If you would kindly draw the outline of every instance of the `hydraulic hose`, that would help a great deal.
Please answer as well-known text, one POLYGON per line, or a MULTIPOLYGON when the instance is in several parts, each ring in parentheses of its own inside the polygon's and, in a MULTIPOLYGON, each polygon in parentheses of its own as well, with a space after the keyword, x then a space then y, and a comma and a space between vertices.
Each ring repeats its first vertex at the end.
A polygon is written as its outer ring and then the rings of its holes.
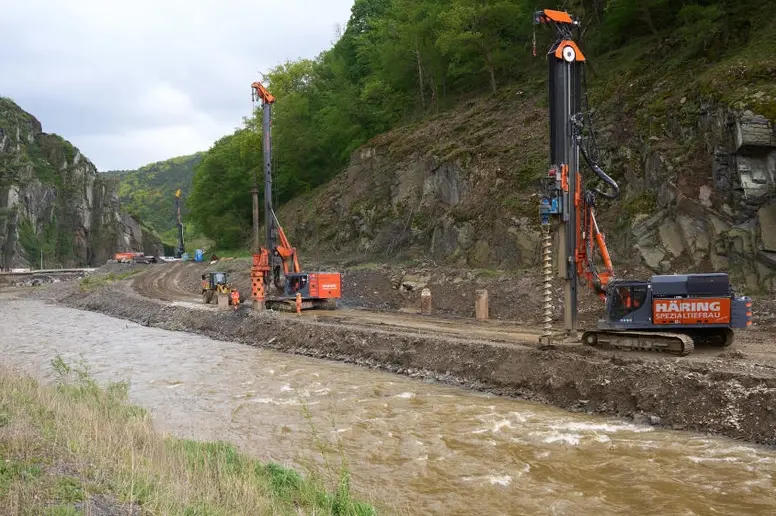
POLYGON ((579 148, 587 164, 596 174, 600 179, 611 187, 612 192, 606 192, 596 188, 594 192, 608 199, 616 199, 619 195, 619 186, 597 163, 590 158, 584 145, 579 145, 579 148))

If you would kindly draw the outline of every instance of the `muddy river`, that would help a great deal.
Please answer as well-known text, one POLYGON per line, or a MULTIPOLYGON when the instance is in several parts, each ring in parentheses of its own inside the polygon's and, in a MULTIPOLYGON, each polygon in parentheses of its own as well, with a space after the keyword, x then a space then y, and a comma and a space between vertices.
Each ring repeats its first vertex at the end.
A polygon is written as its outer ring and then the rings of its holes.
POLYGON ((622 421, 570 413, 535 404, 489 396, 346 365, 288 355, 182 333, 150 328, 101 315, 1 296, 0 301, 0 360, 48 378, 52 377, 50 361, 58 353, 69 362, 85 361, 98 381, 129 380, 131 400, 152 410, 157 427, 183 437, 227 440, 259 458, 296 466, 325 456, 336 463, 343 454, 349 464, 355 493, 382 506, 412 514, 546 514, 583 515, 622 514, 776 514, 776 450, 688 433, 659 430, 622 421), (312 436, 314 427, 323 442, 342 450, 325 452, 312 436))

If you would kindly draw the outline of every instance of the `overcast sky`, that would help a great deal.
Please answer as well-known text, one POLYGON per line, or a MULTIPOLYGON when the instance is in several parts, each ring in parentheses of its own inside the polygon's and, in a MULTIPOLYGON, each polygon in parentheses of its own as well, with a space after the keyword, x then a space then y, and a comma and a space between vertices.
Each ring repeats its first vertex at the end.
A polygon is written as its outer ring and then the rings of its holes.
POLYGON ((41 121, 44 131, 59 134, 79 148, 100 170, 133 169, 148 163, 208 149, 213 142, 241 125, 241 119, 251 113, 250 85, 263 72, 288 59, 316 56, 334 42, 337 26, 344 29, 354 0, 134 0, 126 3, 107 0, 29 0, 4 3, 0 17, 0 95, 10 97, 41 121))

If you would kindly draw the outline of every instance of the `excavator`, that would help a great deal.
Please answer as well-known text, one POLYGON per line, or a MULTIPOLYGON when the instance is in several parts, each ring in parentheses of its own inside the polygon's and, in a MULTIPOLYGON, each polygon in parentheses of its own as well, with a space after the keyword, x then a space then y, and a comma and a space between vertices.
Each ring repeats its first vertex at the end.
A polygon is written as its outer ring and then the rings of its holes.
POLYGON ((266 247, 259 246, 258 225, 258 186, 254 184, 254 250, 252 274, 254 298, 263 297, 264 307, 282 310, 295 310, 298 297, 301 310, 316 308, 335 308, 337 299, 341 298, 341 276, 339 272, 303 272, 300 265, 297 251, 290 243, 273 209, 272 196, 272 147, 271 126, 272 106, 277 100, 260 82, 252 82, 252 102, 261 101, 263 118, 262 129, 264 172, 264 202, 266 247), (265 297, 263 293, 264 285, 271 285, 275 287, 275 295, 265 297))
MULTIPOLYGON (((542 230, 543 310, 543 333, 539 341, 545 345, 578 338, 578 284, 588 285, 605 303, 605 315, 595 328, 582 331, 581 339, 584 344, 600 348, 664 352, 681 356, 690 354, 697 343, 726 348, 734 342, 734 328, 746 328, 752 325, 752 300, 748 297, 735 295, 727 273, 653 275, 648 281, 616 279, 610 252, 594 215, 597 198, 613 200, 619 196, 619 185, 600 167, 585 87, 585 56, 574 38, 581 24, 566 12, 547 9, 534 13, 534 25, 554 26, 557 37, 547 53, 549 80, 550 169, 542 181, 539 211, 542 230), (552 327, 553 313, 552 294, 553 260, 557 266, 556 275, 564 280, 564 332, 554 332, 552 327), (605 187, 586 188, 580 164, 580 154, 585 163, 605 187), (553 241, 557 242, 558 251, 553 258, 553 241)), ((536 40, 534 36, 534 55, 536 55, 536 40)))

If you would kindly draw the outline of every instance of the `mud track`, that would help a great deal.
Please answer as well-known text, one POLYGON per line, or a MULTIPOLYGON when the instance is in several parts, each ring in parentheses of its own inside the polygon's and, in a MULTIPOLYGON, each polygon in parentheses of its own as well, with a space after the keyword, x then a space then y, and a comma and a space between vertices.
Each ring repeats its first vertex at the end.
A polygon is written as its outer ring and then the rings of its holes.
MULTIPOLYGON (((352 299, 343 299, 346 307, 335 310, 304 311, 301 318, 330 323, 346 327, 376 327, 404 334, 419 335, 442 335, 456 338, 487 341, 497 343, 511 343, 537 347, 541 329, 537 326, 518 324, 499 320, 477 321, 473 319, 453 316, 424 316, 413 310, 405 308, 400 311, 376 310, 359 307, 358 298, 351 293, 352 299)), ((132 288, 146 298, 189 304, 197 304, 196 308, 216 310, 215 305, 204 305, 199 294, 198 285, 193 282, 206 268, 205 264, 177 263, 151 268, 132 280, 132 288)), ((688 361, 702 363, 719 360, 720 355, 724 358, 738 358, 743 363, 754 367, 773 368, 776 373, 776 350, 772 344, 774 335, 744 331, 736 333, 736 344, 731 348, 723 349, 711 346, 698 345, 690 356, 681 358, 666 356, 658 353, 625 351, 607 351, 610 355, 649 360, 688 361)), ((244 297, 249 296, 249 284, 244 280, 237 279, 236 283, 244 297)), ((588 352, 593 350, 579 350, 580 344, 570 343, 559 347, 568 347, 573 351, 588 352)), ((368 290, 375 287, 362 286, 360 290, 368 290)), ((232 277, 240 278, 238 273, 232 277)))
MULTIPOLYGON (((432 334, 505 343, 537 343, 540 331, 500 321, 478 321, 434 317, 352 308, 340 308, 336 310, 303 311, 302 318, 345 326, 373 326, 405 334, 432 334)), ((173 265, 157 267, 142 274, 131 282, 133 289, 142 296, 163 301, 175 301, 188 304, 195 303, 199 309, 216 310, 216 305, 203 305, 200 295, 193 295, 192 292, 199 292, 181 285, 183 272, 194 265, 177 263, 173 265)))
MULTIPOLYGON (((301 316, 269 312, 255 314, 247 306, 236 312, 222 312, 205 305, 179 282, 185 265, 154 267, 132 280, 84 293, 64 288, 51 289, 49 298, 76 308, 96 311, 163 329, 193 332, 215 338, 326 359, 336 360, 495 393, 552 404, 566 409, 615 415, 672 428, 714 433, 764 444, 776 445, 776 369, 771 360, 759 360, 742 356, 739 346, 721 353, 719 349, 681 358, 622 352, 597 351, 577 344, 542 350, 535 342, 535 332, 497 321, 482 324, 466 321, 350 309, 333 312, 308 312, 301 316)), ((764 341, 747 343, 754 349, 767 347, 764 341)))

